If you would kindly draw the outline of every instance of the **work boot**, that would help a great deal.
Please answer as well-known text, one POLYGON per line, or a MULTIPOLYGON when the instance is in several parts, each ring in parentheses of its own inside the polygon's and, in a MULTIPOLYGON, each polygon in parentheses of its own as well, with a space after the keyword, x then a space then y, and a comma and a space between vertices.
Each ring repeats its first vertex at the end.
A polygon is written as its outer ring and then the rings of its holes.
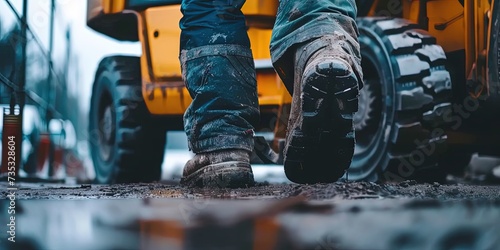
POLYGON ((231 188, 239 188, 253 186, 254 184, 254 178, 250 163, 250 152, 243 150, 223 150, 196 154, 193 158, 186 163, 183 172, 183 176, 180 183, 183 185, 190 187, 208 187, 231 188))
POLYGON ((312 41, 300 46, 295 53, 295 69, 292 105, 287 133, 287 138, 284 150, 284 164, 285 172, 289 180, 298 183, 329 183, 337 181, 349 167, 354 153, 355 139, 352 118, 358 107, 358 85, 359 77, 352 68, 353 60, 346 47, 343 40, 336 36, 326 36, 312 41))

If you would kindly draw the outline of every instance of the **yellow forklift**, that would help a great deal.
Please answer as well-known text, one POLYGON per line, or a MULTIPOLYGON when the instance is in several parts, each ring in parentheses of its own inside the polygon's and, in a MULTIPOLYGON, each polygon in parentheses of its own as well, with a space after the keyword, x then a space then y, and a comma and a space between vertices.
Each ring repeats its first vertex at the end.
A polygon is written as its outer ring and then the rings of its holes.
MULTIPOLYGON (((386 181, 413 179, 421 181, 442 181, 448 173, 461 174, 474 152, 498 155, 499 134, 495 133, 499 123, 500 102, 498 90, 500 61, 497 37, 500 30, 498 0, 358 0, 358 24, 365 86, 360 93, 359 110, 354 119, 357 144, 352 164, 346 176, 351 180, 386 181)), ((98 183, 131 182, 146 182, 159 180, 165 147, 166 130, 182 130, 182 117, 191 100, 182 81, 179 60, 179 40, 180 0, 88 0, 87 25, 96 31, 121 41, 140 41, 143 54, 139 57, 115 55, 104 58, 98 66, 93 87, 89 119, 89 143, 98 183)), ((258 95, 262 116, 257 132, 274 132, 271 148, 260 138, 256 138, 256 152, 262 161, 279 164, 282 159, 279 153, 285 133, 291 99, 272 67, 269 52, 269 42, 279 0, 247 0, 243 7, 257 72, 258 95)))

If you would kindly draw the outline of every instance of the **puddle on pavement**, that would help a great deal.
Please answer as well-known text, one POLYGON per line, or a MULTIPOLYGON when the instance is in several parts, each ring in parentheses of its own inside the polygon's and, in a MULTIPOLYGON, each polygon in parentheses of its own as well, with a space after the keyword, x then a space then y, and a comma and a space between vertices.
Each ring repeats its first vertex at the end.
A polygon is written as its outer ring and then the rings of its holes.
MULTIPOLYGON (((450 246, 454 244, 467 244, 465 249, 493 249, 500 244, 500 202, 478 202, 471 206, 472 201, 462 202, 426 202, 393 199, 373 200, 308 201, 302 196, 277 200, 226 200, 204 199, 133 199, 109 200, 18 200, 16 209, 16 243, 10 244, 2 238, 0 249, 335 249, 339 248, 362 249, 389 249, 402 246, 418 249, 434 249, 438 243, 450 246), (465 242, 453 241, 455 233, 472 232, 474 237, 465 242), (412 240, 406 240, 410 235, 412 240)), ((3 200, 0 204, 4 209, 8 204, 3 200)))
MULTIPOLYGON (((50 200, 41 201, 25 200, 17 202, 16 243, 5 245, 8 249, 284 249, 293 249, 290 238, 277 219, 277 215, 283 211, 307 206, 302 197, 271 202, 267 201, 244 201, 188 199, 99 200, 60 201, 50 200)), ((6 206, 5 201, 1 206, 6 206)))
POLYGON ((208 223, 205 225, 199 225, 195 227, 184 227, 175 221, 151 220, 146 220, 140 221, 140 247, 143 249, 250 249, 294 249, 287 234, 279 224, 275 218, 269 217, 264 217, 239 221, 233 224, 227 225, 216 223, 208 223))

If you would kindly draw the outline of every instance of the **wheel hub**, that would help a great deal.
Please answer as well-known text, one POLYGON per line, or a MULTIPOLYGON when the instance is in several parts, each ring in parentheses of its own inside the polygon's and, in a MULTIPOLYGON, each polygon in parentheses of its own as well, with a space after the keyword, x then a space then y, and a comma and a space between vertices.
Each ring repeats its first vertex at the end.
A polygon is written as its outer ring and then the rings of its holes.
POLYGON ((369 86, 372 84, 366 84, 363 89, 361 89, 358 99, 358 110, 355 114, 353 118, 354 127, 356 131, 362 131, 368 128, 374 119, 374 113, 375 109, 374 104, 376 100, 375 94, 372 90, 373 86, 369 86))
POLYGON ((111 106, 106 106, 102 115, 101 119, 99 119, 99 128, 100 134, 99 138, 100 146, 100 152, 102 159, 106 161, 110 159, 113 145, 114 145, 114 130, 113 117, 112 113, 111 106))

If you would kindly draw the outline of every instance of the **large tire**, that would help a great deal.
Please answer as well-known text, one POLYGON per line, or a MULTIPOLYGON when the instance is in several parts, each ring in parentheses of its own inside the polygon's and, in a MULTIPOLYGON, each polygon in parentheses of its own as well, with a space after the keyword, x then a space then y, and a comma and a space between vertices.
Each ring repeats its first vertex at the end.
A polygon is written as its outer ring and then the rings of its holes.
POLYGON ((89 121, 90 149, 96 175, 95 181, 101 184, 139 182, 150 182, 159 180, 161 176, 161 165, 163 161, 166 139, 166 132, 161 123, 156 122, 147 109, 141 93, 141 85, 140 62, 138 57, 115 56, 105 58, 100 62, 93 87, 91 100, 89 121))
POLYGON ((436 39, 417 26, 403 19, 383 18, 361 18, 357 20, 360 33, 359 39, 361 50, 365 86, 360 93, 359 110, 355 117, 356 138, 357 142, 352 164, 348 172, 349 179, 356 180, 383 181, 398 181, 412 179, 419 181, 442 181, 447 173, 441 168, 437 168, 438 156, 446 150, 445 123, 442 116, 451 109, 451 80, 449 72, 445 68, 446 56, 442 48, 436 44, 436 39))
MULTIPOLYGON (((493 127, 493 133, 498 133, 497 129, 500 122, 498 118, 500 113, 500 92, 500 22, 500 1, 493 1, 493 5, 491 15, 489 35, 487 65, 488 73, 487 78, 489 87, 488 92, 488 97, 486 101, 487 107, 487 116, 493 118, 489 121, 491 129, 493 127)), ((500 154, 498 151, 496 153, 500 154)))

